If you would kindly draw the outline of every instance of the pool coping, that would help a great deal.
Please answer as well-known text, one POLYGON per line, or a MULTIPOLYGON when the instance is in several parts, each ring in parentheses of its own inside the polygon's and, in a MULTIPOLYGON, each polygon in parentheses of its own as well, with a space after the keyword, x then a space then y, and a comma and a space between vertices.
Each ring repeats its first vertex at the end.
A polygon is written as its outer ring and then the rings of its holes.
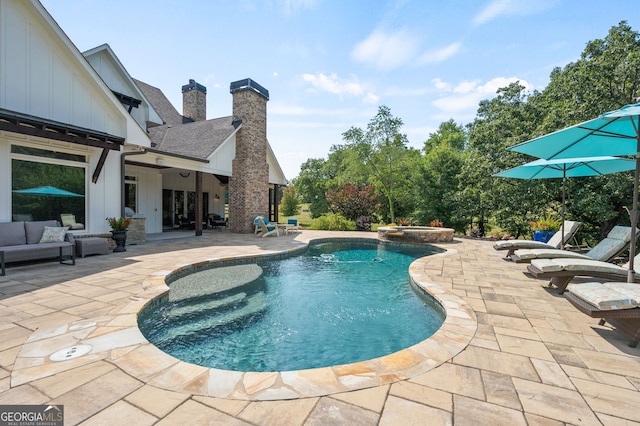
POLYGON ((429 338, 412 346, 382 357, 356 363, 294 371, 276 372, 239 372, 203 367, 181 361, 163 352, 147 341, 137 326, 138 313, 168 292, 167 278, 193 268, 202 268, 213 264, 276 256, 287 256, 306 249, 309 244, 327 241, 363 240, 359 238, 313 238, 295 248, 269 253, 213 258, 203 262, 179 265, 150 274, 142 281, 143 292, 129 298, 129 303, 116 309, 105 316, 66 323, 36 330, 23 346, 16 360, 11 376, 11 386, 17 386, 100 360, 108 360, 130 375, 152 386, 173 391, 220 398, 246 400, 281 400, 322 396, 374 387, 413 378, 434 368, 451 359, 467 346, 477 331, 476 315, 470 306, 459 297, 431 280, 425 269, 431 259, 454 254, 458 250, 447 248, 445 252, 417 259, 408 267, 412 284, 421 291, 433 297, 444 309, 446 317, 441 327, 429 338), (83 345, 91 345, 91 352, 59 363, 48 358, 58 351, 70 351, 83 345))

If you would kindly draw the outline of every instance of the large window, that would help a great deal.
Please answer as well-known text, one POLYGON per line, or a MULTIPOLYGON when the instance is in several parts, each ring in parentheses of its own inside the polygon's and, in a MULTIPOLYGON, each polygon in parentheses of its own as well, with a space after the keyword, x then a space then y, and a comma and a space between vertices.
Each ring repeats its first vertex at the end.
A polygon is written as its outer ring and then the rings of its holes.
POLYGON ((83 229, 86 222, 86 185, 87 165, 85 156, 35 148, 13 145, 11 149, 12 207, 13 220, 56 220, 75 229, 83 229))

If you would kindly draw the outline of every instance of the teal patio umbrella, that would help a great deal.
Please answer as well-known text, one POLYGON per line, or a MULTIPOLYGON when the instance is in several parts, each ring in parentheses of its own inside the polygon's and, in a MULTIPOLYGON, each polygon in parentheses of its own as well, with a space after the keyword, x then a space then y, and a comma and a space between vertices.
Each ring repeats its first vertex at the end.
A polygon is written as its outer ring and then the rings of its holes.
MULTIPOLYGON (((547 160, 543 159, 536 160, 494 175, 492 176, 531 180, 536 179, 562 178, 562 209, 561 213, 562 223, 562 236, 564 236, 566 177, 583 177, 604 175, 624 171, 635 170, 635 161, 627 159, 609 156, 599 156, 601 157, 569 158, 547 160)), ((564 249, 564 239, 562 239, 561 249, 564 249)))
POLYGON ((628 282, 633 282, 636 233, 636 228, 638 221, 638 185, 640 170, 640 103, 625 106, 617 110, 605 113, 596 118, 531 140, 514 146, 507 149, 546 159, 559 159, 602 156, 635 156, 635 167, 632 210, 630 212, 630 217, 632 232, 629 252, 630 256, 628 278, 628 282))
POLYGON ((83 197, 83 195, 55 187, 51 186, 40 186, 42 187, 27 188, 29 189, 14 190, 11 192, 15 193, 31 195, 49 196, 58 197, 83 197))

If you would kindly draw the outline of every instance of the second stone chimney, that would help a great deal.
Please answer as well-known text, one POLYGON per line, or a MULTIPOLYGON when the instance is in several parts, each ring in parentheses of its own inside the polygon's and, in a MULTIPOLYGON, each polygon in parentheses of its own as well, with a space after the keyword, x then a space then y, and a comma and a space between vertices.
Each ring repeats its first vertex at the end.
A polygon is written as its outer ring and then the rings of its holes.
POLYGON ((262 216, 269 217, 269 167, 267 159, 267 102, 269 98, 269 92, 250 78, 242 80, 230 84, 230 92, 233 97, 233 120, 242 124, 236 135, 235 157, 232 161, 232 174, 229 180, 229 225, 232 232, 245 233, 253 233, 253 221, 256 216, 262 216))
POLYGON ((198 83, 194 80, 190 79, 188 84, 182 86, 183 100, 183 116, 187 117, 195 121, 202 121, 206 120, 206 87, 198 83))

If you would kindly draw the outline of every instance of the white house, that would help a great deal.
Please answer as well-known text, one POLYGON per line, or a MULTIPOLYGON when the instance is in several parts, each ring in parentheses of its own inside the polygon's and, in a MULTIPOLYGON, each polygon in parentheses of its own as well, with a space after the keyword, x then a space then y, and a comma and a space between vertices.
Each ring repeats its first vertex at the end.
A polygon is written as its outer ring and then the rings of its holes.
POLYGON ((78 224, 73 232, 93 234, 109 230, 104 217, 120 216, 126 205, 146 218, 146 233, 153 233, 176 227, 179 215, 196 224, 196 233, 208 215, 229 213, 232 230, 249 233, 251 215, 268 215, 277 220, 277 189, 287 182, 266 139, 266 104, 269 92, 248 78, 230 84, 234 109, 229 117, 206 120, 206 88, 192 80, 182 87, 184 103, 181 116, 159 89, 131 77, 107 44, 81 54, 37 0, 0 0, 0 185, 0 221, 59 219, 60 214, 73 214, 78 224), (246 151, 259 154, 257 164, 248 163, 246 151), (34 194, 35 188, 48 187, 43 194, 34 194), (260 197, 250 196, 258 190, 260 197))

